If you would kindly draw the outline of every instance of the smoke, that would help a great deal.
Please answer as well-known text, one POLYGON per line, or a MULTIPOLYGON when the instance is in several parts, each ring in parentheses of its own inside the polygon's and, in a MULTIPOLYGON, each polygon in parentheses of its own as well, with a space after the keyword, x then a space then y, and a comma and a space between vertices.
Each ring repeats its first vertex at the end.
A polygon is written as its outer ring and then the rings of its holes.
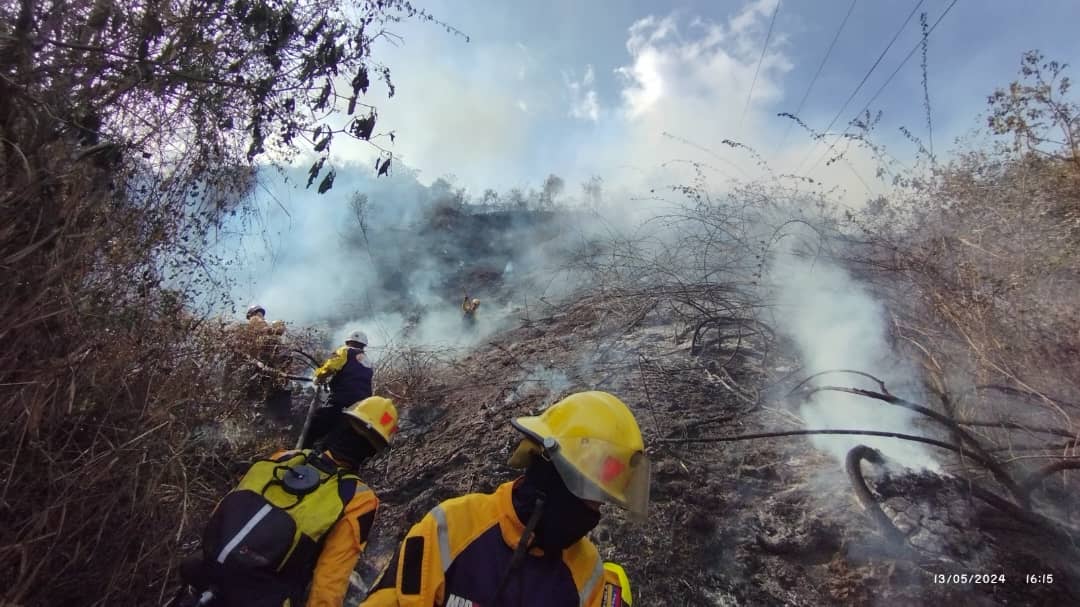
POLYGON ((261 171, 255 198, 258 214, 229 226, 215 253, 231 259, 233 313, 239 316, 250 302, 266 307, 269 319, 316 328, 329 339, 327 345, 340 344, 348 332, 361 329, 370 336, 369 352, 377 359, 380 348, 392 345, 421 345, 442 348, 467 348, 557 300, 581 285, 580 276, 565 268, 566 254, 595 234, 594 218, 583 212, 538 204, 536 191, 517 192, 518 204, 507 204, 513 196, 501 195, 502 204, 478 204, 478 199, 444 178, 424 187, 414 172, 399 164, 392 177, 375 179, 370 166, 338 165, 334 187, 324 196, 304 187, 307 175, 303 168, 261 171), (465 322, 461 306, 464 295, 482 300, 475 322, 465 322))
POLYGON ((548 403, 554 402, 556 398, 566 392, 575 385, 563 370, 550 368, 538 363, 528 363, 523 366, 524 373, 517 385, 512 388, 503 401, 503 405, 512 405, 527 397, 534 396, 548 403))
MULTIPOLYGON (((770 271, 770 282, 777 305, 774 326, 794 342, 803 365, 802 377, 829 370, 846 369, 862 371, 882 379, 891 392, 902 397, 918 396, 919 382, 913 369, 891 349, 887 337, 886 310, 869 292, 842 269, 818 259, 808 259, 789 252, 775 256, 770 271)), ((855 395, 826 391, 817 393, 799 412, 808 429, 850 429, 888 431, 921 434, 914 427, 914 412, 855 395)), ((826 436, 812 436, 814 445, 843 461, 847 451, 858 444, 865 444, 910 467, 936 469, 937 465, 928 451, 918 444, 897 439, 863 436, 826 436)), ((879 388, 865 378, 850 374, 830 374, 817 379, 817 385, 849 386, 873 389, 879 388)))

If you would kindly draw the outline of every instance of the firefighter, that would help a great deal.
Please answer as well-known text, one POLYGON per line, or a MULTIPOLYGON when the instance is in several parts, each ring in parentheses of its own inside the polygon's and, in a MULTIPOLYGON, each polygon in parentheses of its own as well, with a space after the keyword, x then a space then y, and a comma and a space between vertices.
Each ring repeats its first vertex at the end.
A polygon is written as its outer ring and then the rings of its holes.
POLYGON ((643 519, 648 502, 649 464, 638 425, 626 405, 610 393, 593 391, 574 394, 549 407, 540 416, 520 417, 510 423, 524 436, 510 459, 510 465, 525 469, 523 476, 499 486, 493 494, 470 494, 440 503, 412 528, 362 604, 366 607, 408 606, 412 607, 496 605, 616 607, 629 604, 630 585, 620 566, 604 563, 587 535, 600 521, 602 503, 613 504, 643 519))
POLYGON ((355 473, 367 459, 385 450, 397 430, 398 414, 391 400, 373 396, 352 405, 342 414, 350 421, 329 434, 323 451, 301 450, 281 451, 252 465, 237 486, 218 503, 203 533, 201 558, 188 559, 181 568, 183 578, 196 593, 177 602, 182 605, 204 605, 208 607, 276 607, 301 605, 307 588, 307 606, 340 607, 346 595, 350 575, 366 545, 379 502, 375 495, 355 473))
POLYGON ((372 396, 372 381, 374 370, 365 352, 368 339, 364 332, 357 330, 350 333, 345 340, 345 345, 337 349, 331 357, 316 371, 314 380, 316 384, 328 383, 330 392, 327 405, 319 409, 314 413, 308 435, 305 437, 304 448, 309 448, 341 423, 342 409, 351 403, 372 396))
POLYGON ((246 311, 246 316, 249 326, 262 328, 267 325, 265 318, 266 316, 266 311, 264 307, 259 304, 251 304, 246 311))
POLYGON ((291 363, 282 339, 286 329, 284 321, 277 320, 269 324, 266 320, 266 309, 259 304, 252 304, 246 311, 247 324, 244 328, 241 346, 245 354, 252 357, 270 370, 258 373, 255 381, 249 382, 246 392, 249 397, 263 400, 266 410, 273 418, 283 422, 288 421, 291 408, 292 393, 288 381, 281 375, 291 363))
POLYGON ((470 317, 474 316, 481 302, 476 298, 470 298, 466 295, 463 300, 462 309, 465 315, 470 317))
POLYGON ((476 317, 476 313, 480 304, 480 300, 476 298, 471 298, 467 295, 465 295, 462 304, 463 320, 467 327, 475 324, 476 317))
POLYGON ((264 307, 257 303, 249 306, 246 312, 246 324, 230 327, 227 335, 231 352, 224 368, 223 387, 228 391, 240 390, 249 399, 260 399, 266 396, 266 382, 256 374, 251 363, 252 358, 266 365, 265 352, 262 346, 264 337, 270 329, 270 325, 265 321, 266 311, 264 307))
POLYGON ((248 309, 246 314, 247 324, 247 332, 251 339, 252 353, 265 363, 270 364, 278 358, 278 350, 281 343, 281 338, 287 329, 284 321, 278 320, 271 323, 266 322, 266 309, 258 304, 253 304, 248 309))

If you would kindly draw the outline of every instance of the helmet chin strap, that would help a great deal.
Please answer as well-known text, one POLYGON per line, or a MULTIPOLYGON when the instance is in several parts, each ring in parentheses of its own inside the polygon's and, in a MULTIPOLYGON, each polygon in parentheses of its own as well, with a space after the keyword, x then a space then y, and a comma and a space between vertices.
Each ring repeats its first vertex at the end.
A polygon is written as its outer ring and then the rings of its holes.
POLYGON ((492 605, 497 605, 513 571, 519 566, 531 541, 535 529, 543 513, 545 496, 541 491, 535 500, 533 511, 529 518, 524 531, 516 546, 508 567, 502 575, 494 597, 492 601, 492 605))

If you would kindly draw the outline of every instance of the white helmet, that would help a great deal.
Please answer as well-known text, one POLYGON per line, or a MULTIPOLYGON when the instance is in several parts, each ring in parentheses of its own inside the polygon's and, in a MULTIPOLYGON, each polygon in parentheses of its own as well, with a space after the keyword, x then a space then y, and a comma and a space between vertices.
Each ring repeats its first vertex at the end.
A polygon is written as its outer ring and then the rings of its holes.
POLYGON ((352 332, 348 335, 346 339, 346 343, 351 342, 357 342, 363 345, 367 345, 368 341, 367 335, 361 331, 357 330, 352 332))
POLYGON ((253 315, 257 313, 261 313, 265 316, 266 312, 265 308, 258 304, 253 304, 247 308, 246 317, 250 319, 253 315))

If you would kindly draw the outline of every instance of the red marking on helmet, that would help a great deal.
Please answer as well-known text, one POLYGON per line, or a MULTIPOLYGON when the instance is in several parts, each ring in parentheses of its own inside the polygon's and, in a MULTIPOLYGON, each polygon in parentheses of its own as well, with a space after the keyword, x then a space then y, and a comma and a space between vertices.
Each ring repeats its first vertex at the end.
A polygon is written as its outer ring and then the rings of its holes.
POLYGON ((380 420, 380 424, 384 426, 388 425, 393 422, 393 418, 388 412, 384 412, 380 420))
POLYGON ((604 461, 601 473, 601 480, 604 482, 608 482, 619 476, 625 468, 625 465, 620 461, 614 457, 608 456, 604 461))

